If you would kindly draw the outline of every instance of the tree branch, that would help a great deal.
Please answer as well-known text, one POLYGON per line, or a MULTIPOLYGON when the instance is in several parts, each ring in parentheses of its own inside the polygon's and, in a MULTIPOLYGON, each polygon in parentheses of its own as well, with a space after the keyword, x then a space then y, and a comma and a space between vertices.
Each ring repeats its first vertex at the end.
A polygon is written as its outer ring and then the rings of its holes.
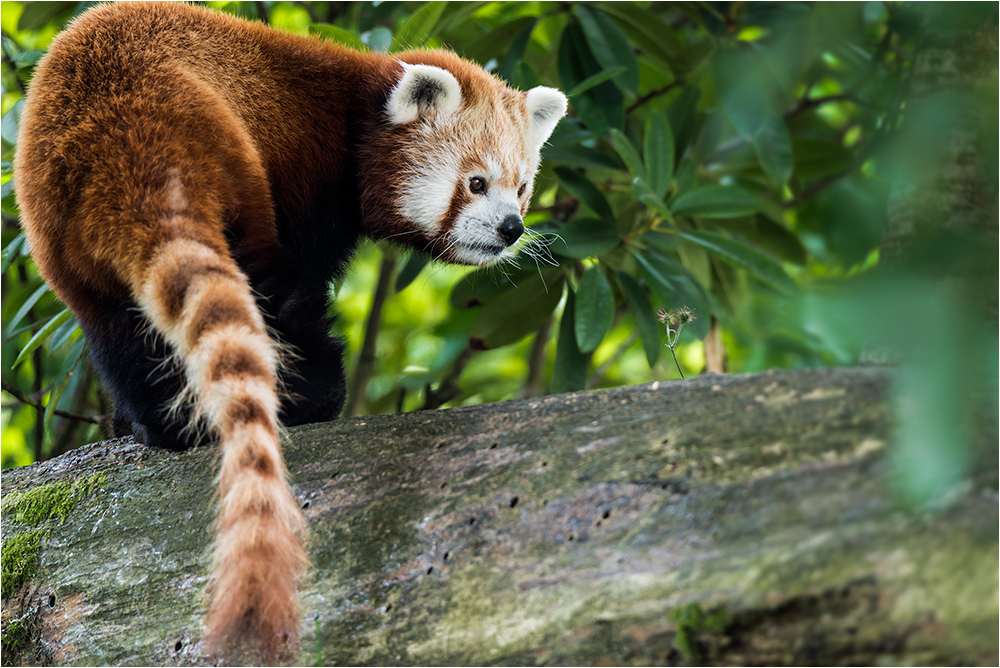
MULTIPOLYGON (((89 416, 57 409, 53 409, 53 414, 57 416, 72 420, 93 424, 102 424, 110 420, 113 415, 107 414, 96 417, 89 416)), ((6 381, 2 381, 2 390, 12 396, 21 403, 32 407, 41 412, 45 411, 47 408, 40 403, 14 387, 6 381)))
POLYGON ((630 114, 636 109, 657 97, 665 94, 677 87, 684 85, 686 79, 676 79, 666 86, 648 93, 640 97, 627 108, 626 115, 630 114))

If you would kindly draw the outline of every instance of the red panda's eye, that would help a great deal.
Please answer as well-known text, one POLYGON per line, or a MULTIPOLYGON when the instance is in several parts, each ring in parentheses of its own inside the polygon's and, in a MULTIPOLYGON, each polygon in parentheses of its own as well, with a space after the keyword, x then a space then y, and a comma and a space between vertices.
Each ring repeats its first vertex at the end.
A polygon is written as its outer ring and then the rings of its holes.
POLYGON ((486 183, 484 179, 480 177, 474 177, 470 180, 469 185, 470 191, 476 194, 482 194, 486 192, 486 183))
POLYGON ((517 192, 517 196, 519 197, 523 196, 524 193, 526 189, 526 184, 522 184, 519 188, 517 192))

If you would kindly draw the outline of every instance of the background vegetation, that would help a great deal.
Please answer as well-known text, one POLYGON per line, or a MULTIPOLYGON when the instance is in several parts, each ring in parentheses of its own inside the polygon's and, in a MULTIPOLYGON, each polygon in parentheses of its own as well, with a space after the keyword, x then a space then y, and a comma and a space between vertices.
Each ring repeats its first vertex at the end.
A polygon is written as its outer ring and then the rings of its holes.
MULTIPOLYGON (((905 132, 914 59, 931 25, 996 21, 996 9, 878 2, 852 3, 434 3, 208 2, 216 9, 360 48, 394 51, 423 46, 452 48, 523 90, 539 84, 559 87, 569 95, 572 108, 547 145, 528 222, 537 241, 515 266, 477 270, 441 266, 390 247, 364 246, 347 280, 334 287, 339 331, 349 341, 350 414, 415 410, 673 378, 706 370, 735 372, 857 363, 873 330, 891 342, 905 339, 934 356, 935 364, 917 363, 913 386, 933 388, 915 399, 903 391, 899 399, 929 421, 915 431, 949 437, 968 417, 957 404, 964 391, 996 393, 996 327, 964 324, 952 300, 934 302, 913 272, 891 282, 878 277, 879 247, 888 204, 925 134, 905 132), (671 357, 657 309, 693 311, 671 357)), ((20 234, 11 165, 22 98, 35 64, 57 32, 90 3, 3 3, 3 466, 24 464, 98 438, 109 407, 98 392, 76 322, 41 282, 20 234)), ((962 477, 965 448, 951 437, 947 448, 935 440, 921 456, 930 473, 900 464, 912 489, 924 489, 929 474, 940 488, 962 477)), ((976 99, 994 133, 982 167, 996 185, 996 62, 991 91, 976 99)), ((954 109, 941 102, 924 119, 926 128, 955 125, 954 109)))

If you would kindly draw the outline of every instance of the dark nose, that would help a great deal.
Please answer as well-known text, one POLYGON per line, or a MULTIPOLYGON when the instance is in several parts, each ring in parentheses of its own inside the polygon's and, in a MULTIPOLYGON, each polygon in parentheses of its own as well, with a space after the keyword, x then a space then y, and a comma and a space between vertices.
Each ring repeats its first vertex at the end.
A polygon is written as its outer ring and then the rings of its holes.
POLYGON ((506 246, 510 246, 514 244, 522 234, 524 230, 523 225, 519 216, 511 214, 506 217, 501 223, 498 228, 498 232, 504 241, 506 246))

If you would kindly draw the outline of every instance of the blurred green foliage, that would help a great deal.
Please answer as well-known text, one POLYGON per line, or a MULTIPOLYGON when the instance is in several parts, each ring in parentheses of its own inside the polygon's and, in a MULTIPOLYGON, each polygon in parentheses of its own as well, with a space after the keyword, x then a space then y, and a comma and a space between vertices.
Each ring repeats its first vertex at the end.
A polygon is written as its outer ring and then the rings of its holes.
MULTIPOLYGON (((924 14, 912 6, 894 3, 748 3, 500 2, 434 3, 208 2, 216 9, 358 48, 394 51, 416 47, 447 47, 524 90, 539 84, 558 87, 570 96, 571 111, 548 142, 528 222, 536 243, 523 252, 519 267, 478 269, 441 266, 391 248, 365 245, 347 279, 335 288, 339 330, 349 342, 349 367, 359 357, 350 411, 356 414, 471 404, 536 394, 677 378, 656 308, 690 307, 697 318, 686 327, 676 352, 688 376, 704 370, 706 340, 722 342, 729 372, 857 363, 864 340, 862 319, 878 320, 881 301, 867 310, 849 295, 881 293, 859 286, 876 265, 886 207, 895 174, 887 155, 905 119, 906 94, 924 14)), ((99 397, 76 323, 44 286, 22 244, 10 165, 21 101, 33 67, 55 34, 90 3, 3 2, 3 466, 27 463, 98 437, 100 427, 72 416, 104 417, 111 409, 99 397)))

